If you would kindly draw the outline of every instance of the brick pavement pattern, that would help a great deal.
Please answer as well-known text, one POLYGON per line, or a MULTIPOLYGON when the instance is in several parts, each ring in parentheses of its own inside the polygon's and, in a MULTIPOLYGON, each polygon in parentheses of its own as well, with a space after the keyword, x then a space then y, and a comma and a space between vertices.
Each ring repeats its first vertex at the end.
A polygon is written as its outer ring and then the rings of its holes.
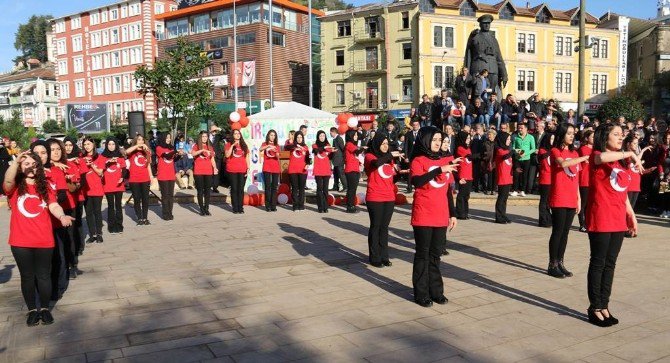
POLYGON ((124 235, 106 235, 104 244, 88 245, 79 265, 82 272, 53 310, 56 323, 50 326, 26 327, 26 310, 20 293, 18 272, 6 241, 9 216, 5 206, 0 211, 0 362, 49 361, 84 362, 180 362, 203 361, 238 362, 273 362, 294 361, 325 362, 536 361, 634 362, 670 361, 670 285, 667 281, 670 252, 668 221, 642 216, 640 238, 625 240, 617 268, 611 310, 622 322, 617 326, 601 329, 585 322, 588 236, 572 230, 565 262, 576 276, 561 280, 545 275, 549 230, 536 227, 536 206, 510 206, 511 225, 493 224, 492 206, 472 206, 472 220, 460 221, 458 228, 448 236, 450 255, 443 258, 443 272, 448 305, 423 308, 411 302, 411 269, 413 249, 409 206, 397 207, 390 230, 391 268, 376 269, 367 265, 367 214, 348 215, 339 206, 324 215, 310 210, 295 213, 283 208, 272 214, 248 206, 244 215, 232 215, 227 205, 212 205, 212 217, 197 216, 193 205, 175 205, 175 221, 167 222, 158 219, 159 206, 152 206, 150 216, 153 226, 134 226, 127 206, 124 235))

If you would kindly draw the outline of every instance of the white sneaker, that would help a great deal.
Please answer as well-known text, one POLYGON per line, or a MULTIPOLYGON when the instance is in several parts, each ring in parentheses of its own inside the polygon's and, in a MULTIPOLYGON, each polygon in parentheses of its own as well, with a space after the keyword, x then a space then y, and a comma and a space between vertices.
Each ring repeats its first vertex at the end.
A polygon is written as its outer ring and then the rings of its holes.
POLYGON ((515 191, 514 191, 510 193, 510 197, 511 196, 515 197, 518 196, 518 193, 515 191))
POLYGON ((525 197, 526 196, 525 192, 522 191, 520 194, 521 197, 525 197))

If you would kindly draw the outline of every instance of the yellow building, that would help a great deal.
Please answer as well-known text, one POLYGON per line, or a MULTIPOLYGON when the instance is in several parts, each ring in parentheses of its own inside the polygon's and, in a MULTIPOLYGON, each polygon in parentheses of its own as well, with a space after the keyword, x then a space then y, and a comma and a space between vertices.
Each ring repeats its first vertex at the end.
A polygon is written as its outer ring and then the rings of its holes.
POLYGON ((409 110, 418 98, 418 56, 417 48, 419 44, 418 29, 418 2, 410 1, 397 1, 390 4, 374 4, 331 13, 319 18, 321 22, 321 70, 322 83, 321 101, 322 109, 332 112, 350 112, 358 114, 361 121, 371 121, 379 111, 386 110, 392 113, 398 110, 409 110))
MULTIPOLYGON (((575 50, 579 36, 579 8, 563 11, 549 8, 545 3, 532 7, 516 7, 509 1, 502 1, 494 5, 468 0, 438 0, 434 3, 428 0, 421 0, 418 35, 419 39, 419 94, 436 95, 443 88, 451 88, 454 79, 463 65, 466 46, 470 33, 479 26, 476 18, 488 13, 494 17, 491 27, 499 43, 508 74, 508 83, 501 93, 515 95, 518 99, 527 98, 536 92, 544 99, 554 98, 560 102, 563 109, 576 108, 578 89, 578 54, 575 50)), ((587 36, 594 47, 587 49, 585 93, 587 105, 596 108, 621 86, 620 69, 620 31, 598 28, 598 19, 587 14, 587 36)))

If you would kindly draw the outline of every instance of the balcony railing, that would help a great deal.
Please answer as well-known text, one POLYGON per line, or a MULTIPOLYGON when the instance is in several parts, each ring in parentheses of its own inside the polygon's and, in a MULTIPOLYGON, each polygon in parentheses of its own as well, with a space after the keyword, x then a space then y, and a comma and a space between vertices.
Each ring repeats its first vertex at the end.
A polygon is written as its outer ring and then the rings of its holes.
POLYGON ((28 103, 34 103, 34 96, 32 95, 24 95, 20 96, 13 96, 9 98, 9 101, 11 105, 23 104, 28 103))
POLYGON ((360 43, 374 43, 383 42, 384 40, 384 36, 383 32, 379 31, 374 31, 376 32, 356 32, 354 35, 354 41, 360 43))
POLYGON ((353 75, 366 75, 385 74, 387 69, 380 67, 378 62, 370 61, 357 61, 352 63, 349 69, 349 73, 353 75))
POLYGON ((0 97, 0 105, 9 105, 10 103, 9 98, 7 97, 0 97))

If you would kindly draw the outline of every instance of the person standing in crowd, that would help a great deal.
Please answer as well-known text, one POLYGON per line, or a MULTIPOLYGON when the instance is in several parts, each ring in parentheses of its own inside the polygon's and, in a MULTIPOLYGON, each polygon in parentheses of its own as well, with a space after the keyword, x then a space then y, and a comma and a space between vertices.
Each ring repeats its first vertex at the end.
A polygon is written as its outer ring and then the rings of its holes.
POLYGON ((104 194, 104 190, 102 182, 103 166, 99 160, 99 155, 96 150, 95 141, 90 136, 85 136, 82 143, 83 148, 79 163, 79 170, 81 175, 83 194, 85 198, 84 204, 84 208, 86 212, 86 219, 89 235, 85 243, 103 242, 102 233, 103 220, 102 219, 102 201, 104 194))
POLYGON ((517 162, 522 172, 515 171, 514 177, 514 190, 511 195, 515 196, 519 195, 523 197, 532 192, 533 184, 535 178, 536 172, 535 168, 531 164, 531 155, 537 152, 534 136, 528 134, 528 125, 524 123, 519 123, 517 129, 518 133, 514 138, 513 148, 519 156, 517 162))
MULTIPOLYGON (((411 126, 412 129, 405 134, 406 138, 405 147, 403 151, 406 157, 409 158, 413 154, 413 150, 416 140, 418 136, 418 132, 420 128, 420 122, 416 119, 412 121, 411 126)), ((406 192, 408 193, 412 191, 411 180, 411 176, 408 175, 407 179, 407 185, 406 192)))
MULTIPOLYGON (((305 143, 304 136, 300 131, 295 133, 293 142, 286 150, 291 151, 289 161, 288 172, 291 184, 291 188, 293 203, 292 210, 295 211, 304 210, 305 190, 307 175, 307 168, 310 163, 309 149, 305 143)), ((356 133, 355 129, 350 131, 356 133)))
POLYGON ((224 183, 222 183, 226 169, 224 163, 225 160, 224 155, 224 136, 221 132, 221 129, 217 126, 213 124, 210 128, 210 132, 209 137, 211 142, 214 149, 214 160, 218 173, 212 174, 212 192, 219 194, 218 187, 224 183))
POLYGON ((330 178, 332 174, 329 157, 333 150, 328 141, 325 132, 321 130, 319 130, 316 135, 316 140, 312 147, 313 147, 314 161, 313 174, 315 178, 317 187, 316 195, 318 211, 320 213, 328 213, 328 186, 330 178))
POLYGON ((554 135, 545 134, 541 141, 538 151, 537 156, 539 167, 539 192, 540 196, 539 207, 539 213, 538 226, 544 228, 548 228, 552 226, 551 210, 549 206, 549 197, 551 189, 552 179, 552 167, 551 150, 554 139, 554 135))
POLYGON ((489 129, 486 134, 486 138, 483 142, 481 151, 480 152, 480 166, 482 183, 482 187, 481 191, 486 194, 494 195, 495 189, 495 140, 498 133, 493 129, 489 129))
POLYGON ((13 157, 13 159, 19 158, 18 157, 18 156, 22 151, 18 144, 16 140, 10 140, 9 143, 8 151, 9 155, 13 157))
POLYGON ((495 223, 504 224, 512 223, 506 214, 507 201, 512 184, 512 153, 510 149, 511 141, 511 134, 502 131, 496 135, 495 144, 495 160, 498 191, 498 194, 495 206, 495 223))
MULTIPOLYGON (((249 167, 249 149, 240 131, 241 130, 233 130, 229 141, 225 148, 226 166, 226 172, 229 176, 230 186, 231 202, 233 206, 233 214, 243 214, 244 210, 243 206, 244 190, 247 175, 249 167)), ((205 214, 210 215, 208 207, 205 214)), ((216 165, 213 169, 216 170, 216 165)))
POLYGON ((345 135, 346 144, 345 149, 345 173, 347 181, 347 206, 346 213, 359 213, 355 205, 356 193, 360 178, 360 161, 358 156, 364 151, 365 147, 360 148, 357 146, 358 142, 358 136, 355 130, 348 130, 345 135))
POLYGON ((488 129, 490 125, 495 125, 495 128, 498 129, 500 125, 502 118, 502 108, 500 103, 497 99, 497 93, 493 92, 490 95, 490 99, 486 106, 487 111, 485 116, 485 120, 486 128, 488 129))
POLYGON ((126 151, 127 158, 130 164, 129 169, 129 183, 133 198, 134 209, 137 221, 137 225, 149 225, 150 223, 148 219, 149 201, 151 178, 151 174, 149 162, 152 154, 150 147, 147 145, 143 136, 139 134, 135 136, 131 145, 126 151))
MULTIPOLYGON (((211 192, 211 176, 215 174, 216 166, 214 156, 214 149, 209 139, 208 131, 201 131, 198 136, 196 144, 192 147, 191 154, 194 159, 194 166, 193 171, 198 203, 201 216, 210 216, 209 208, 211 192)), ((231 186, 231 200, 235 201, 232 191, 232 183, 231 186)), ((237 213, 236 205, 233 203, 233 212, 237 213)), ((231 145, 227 145, 229 148, 231 145)))
POLYGON ((275 130, 272 129, 267 132, 265 141, 260 147, 259 152, 263 157, 263 168, 262 166, 265 196, 265 208, 267 212, 276 211, 277 201, 277 190, 281 171, 279 159, 279 148, 277 134, 275 130))
MULTIPOLYGON (((447 90, 442 89, 440 93, 440 96, 436 96, 433 103, 434 107, 432 115, 432 124, 440 130, 442 130, 442 116, 445 112, 445 108, 446 109, 450 108, 450 104, 451 100, 448 96, 447 90)), ((391 141, 394 141, 393 137, 391 137, 391 141)), ((448 116, 448 110, 447 113, 448 116)))
POLYGON ((6 172, 2 187, 7 196, 11 212, 8 241, 14 258, 19 269, 22 295, 29 311, 26 322, 28 326, 35 326, 41 322, 46 325, 54 323, 54 319, 48 308, 48 304, 52 293, 52 283, 50 277, 52 256, 55 244, 53 235, 51 214, 63 227, 68 227, 73 223, 73 218, 65 214, 61 207, 57 202, 55 193, 49 186, 45 174, 43 165, 39 157, 30 152, 25 152, 18 155, 16 162, 9 166, 6 172), (40 306, 39 311, 37 305, 38 297, 40 306))
MULTIPOLYGON (((641 178, 642 174, 652 173, 656 169, 656 165, 645 169, 644 171, 637 169, 633 159, 624 160, 628 162, 627 171, 630 174, 631 180, 630 184, 627 190, 630 205, 634 211, 641 189, 641 178)), ((648 146, 640 150, 638 133, 630 132, 623 142, 623 150, 626 151, 635 152, 641 160, 642 155, 652 148, 648 146)), ((636 237, 628 233, 627 232, 626 237, 636 237)))
POLYGON ((445 246, 447 229, 453 230, 457 226, 457 221, 454 215, 453 199, 447 196, 449 186, 453 181, 453 173, 456 169, 455 165, 450 164, 441 157, 442 134, 434 127, 422 127, 419 132, 413 152, 410 170, 412 183, 415 189, 411 218, 416 248, 413 264, 412 281, 413 285, 414 301, 421 306, 430 307, 434 303, 445 304, 449 301, 444 295, 443 281, 440 269, 440 257, 445 246))
POLYGON ((465 105, 469 105, 472 92, 472 88, 473 78, 469 73, 468 67, 463 67, 460 74, 455 78, 454 83, 454 87, 457 93, 458 100, 462 102, 465 105))
MULTIPOLYGON (((590 166, 589 159, 585 159, 580 166, 579 183, 579 190, 581 203, 578 215, 578 219, 580 227, 579 232, 586 232, 587 228, 585 224, 585 217, 589 186, 590 184, 590 166)), ((594 135, 593 130, 587 130, 583 132, 582 137, 581 144, 578 151, 579 157, 587 157, 591 155, 593 149, 594 135)))
MULTIPOLYGON (((664 135, 661 136, 662 143, 660 146, 661 150, 660 155, 660 160, 658 164, 659 176, 659 182, 663 182, 670 183, 670 130, 667 130, 664 135)), ((670 192, 664 192, 660 197, 659 206, 662 211, 660 217, 666 219, 670 218, 670 192)))
POLYGON ((291 145, 294 139, 294 136, 296 132, 295 130, 290 130, 287 138, 284 145, 284 150, 288 150, 286 148, 290 145, 291 145))
POLYGON ((529 112, 535 115, 530 117, 537 118, 544 118, 547 113, 547 108, 543 101, 540 98, 539 94, 536 92, 527 99, 527 103, 529 107, 529 112))
POLYGON ((481 98, 476 98, 472 104, 466 109, 465 120, 464 125, 472 125, 473 123, 477 123, 488 124, 486 117, 487 113, 487 107, 481 98))
POLYGON ((462 127, 466 123, 465 119, 467 114, 467 109, 463 102, 459 100, 456 104, 456 106, 451 109, 448 119, 449 124, 446 126, 452 126, 456 124, 462 127))
POLYGON ((82 174, 80 161, 81 151, 77 144, 77 139, 67 136, 64 139, 65 151, 68 163, 69 171, 72 175, 70 179, 71 189, 75 203, 76 201, 75 212, 74 232, 75 256, 81 256, 85 248, 84 236, 82 229, 84 209, 84 201, 83 182, 86 182, 81 177, 82 174))
POLYGON ((574 275, 564 266, 564 256, 567 246, 568 236, 575 214, 579 212, 581 205, 579 190, 579 180, 580 164, 588 159, 588 155, 580 157, 574 146, 575 126, 563 123, 558 127, 551 150, 551 160, 552 164, 551 175, 551 185, 549 199, 552 217, 552 231, 549 241, 549 263, 547 272, 550 276, 558 278, 570 277, 574 275))
MULTIPOLYGON (((174 147, 172 141, 172 135, 168 132, 159 134, 156 151, 158 160, 157 177, 161 195, 161 215, 163 220, 173 220, 174 190, 176 179, 175 161, 182 156, 174 147)), ((217 178, 216 182, 219 183, 217 178)))
POLYGON ((502 124, 506 124, 519 122, 523 116, 524 110, 520 106, 512 94, 507 94, 505 101, 501 104, 502 118, 502 123, 497 128, 501 130, 502 124))
POLYGON ((192 146, 192 140, 188 140, 191 142, 186 142, 183 135, 178 135, 175 147, 178 153, 183 156, 175 160, 176 183, 180 189, 194 189, 193 164, 193 157, 191 153, 192 146), (187 177, 187 182, 185 185, 182 178, 185 176, 187 177))
POLYGON ((390 152, 389 137, 383 133, 378 133, 371 142, 369 151, 365 156, 364 168, 368 178, 366 193, 366 203, 369 215, 370 225, 368 233, 369 261, 371 265, 378 268, 391 266, 388 250, 388 227, 391 221, 395 204, 395 188, 394 177, 397 172, 397 168, 393 161, 394 156, 399 156, 400 152, 390 152))
POLYGON ((110 234, 123 233, 123 212, 122 201, 125 190, 125 181, 123 175, 126 168, 126 163, 116 139, 112 137, 108 137, 105 148, 101 154, 100 159, 100 163, 103 167, 103 188, 108 205, 107 214, 107 227, 110 234))
MULTIPOLYGON (((6 171, 9 167, 9 163, 13 161, 13 159, 8 150, 5 144, 5 140, 0 136, 0 185, 4 180, 4 175, 6 171)), ((0 195, 3 195, 4 193, 0 187, 0 195)))
POLYGON ((589 322, 600 327, 612 326, 619 322, 608 310, 616 263, 626 232, 637 234, 638 225, 636 217, 627 195, 627 189, 630 183, 630 176, 626 171, 625 159, 631 159, 638 169, 643 170, 641 161, 635 152, 622 150, 623 131, 620 126, 612 124, 603 124, 595 130, 593 152, 590 156, 591 176, 587 206, 586 219, 591 254, 589 263, 587 284, 589 302, 588 315, 589 322))
POLYGON ((479 73, 475 78, 473 82, 473 89, 472 100, 480 99, 481 103, 486 104, 488 103, 490 92, 491 94, 493 90, 489 81, 488 76, 489 73, 487 69, 482 69, 479 73))
POLYGON ((460 131, 456 137, 456 157, 461 159, 461 161, 458 165, 458 177, 459 189, 456 200, 456 218, 465 220, 469 219, 469 201, 473 180, 473 159, 474 159, 470 145, 471 143, 471 137, 466 131, 460 131))
POLYGON ((331 137, 333 140, 333 152, 331 155, 331 161, 333 166, 334 180, 332 191, 344 192, 347 188, 347 183, 344 170, 345 143, 338 131, 337 127, 331 127, 330 132, 331 137), (340 183, 343 188, 338 188, 340 183))
POLYGON ((420 122, 422 126, 430 126, 432 122, 433 106, 428 95, 424 94, 422 97, 422 102, 419 106, 419 114, 420 122))

